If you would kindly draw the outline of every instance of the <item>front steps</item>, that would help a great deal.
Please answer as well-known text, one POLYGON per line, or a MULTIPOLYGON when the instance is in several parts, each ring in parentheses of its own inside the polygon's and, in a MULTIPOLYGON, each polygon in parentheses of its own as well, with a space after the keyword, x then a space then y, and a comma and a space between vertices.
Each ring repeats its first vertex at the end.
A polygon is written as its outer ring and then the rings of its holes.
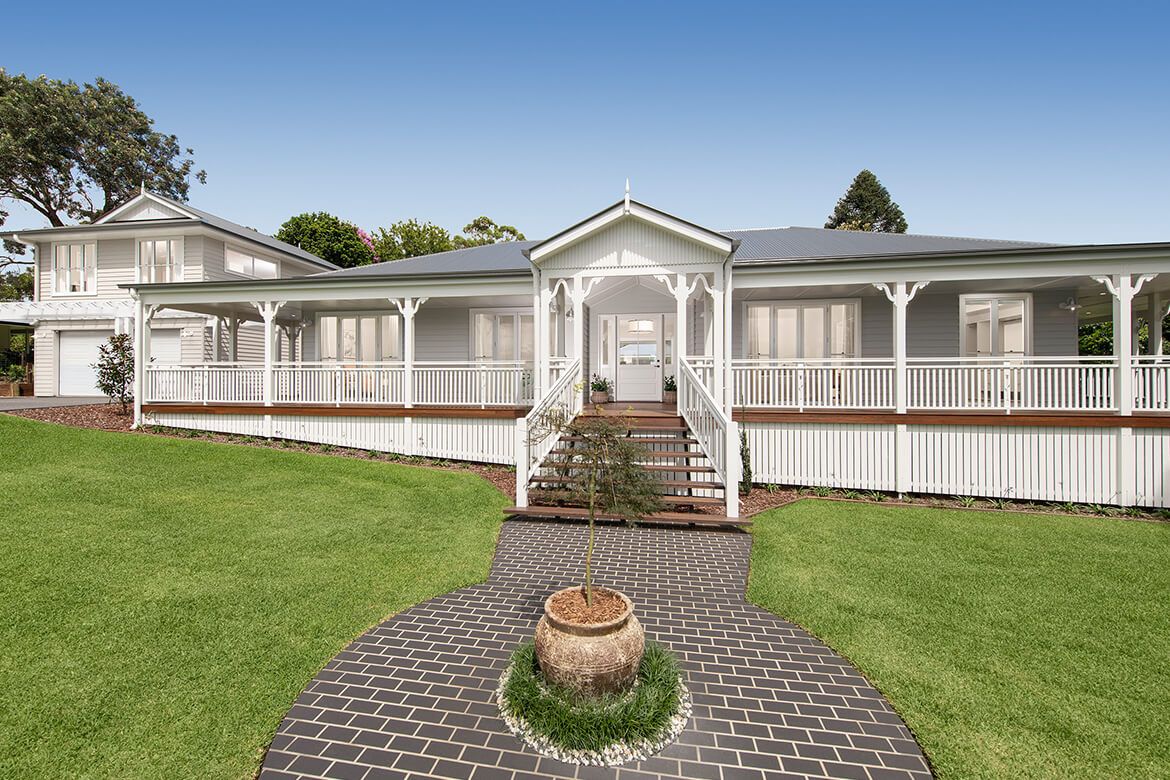
MULTIPOLYGON (((649 450, 641 465, 659 479, 666 509, 641 520, 655 523, 713 526, 748 526, 749 520, 726 517, 725 486, 716 479, 715 471, 681 416, 657 411, 652 414, 640 414, 636 410, 620 415, 627 436, 635 439, 649 450)), ((510 516, 539 518, 588 519, 588 509, 574 502, 567 488, 581 479, 567 470, 563 461, 581 439, 573 436, 563 436, 528 483, 529 507, 509 507, 505 512, 510 516)), ((625 520, 613 514, 598 512, 598 519, 625 520)), ((599 410, 590 409, 584 415, 602 414, 599 410)))

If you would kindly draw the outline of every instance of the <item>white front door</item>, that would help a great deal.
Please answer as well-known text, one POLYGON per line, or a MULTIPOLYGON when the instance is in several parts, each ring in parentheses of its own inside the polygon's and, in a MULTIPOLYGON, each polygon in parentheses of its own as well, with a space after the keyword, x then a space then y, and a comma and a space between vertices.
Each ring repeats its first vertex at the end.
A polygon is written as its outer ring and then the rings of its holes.
POLYGON ((663 314, 645 315, 620 315, 617 319, 617 363, 614 393, 616 401, 661 401, 663 384, 663 314))

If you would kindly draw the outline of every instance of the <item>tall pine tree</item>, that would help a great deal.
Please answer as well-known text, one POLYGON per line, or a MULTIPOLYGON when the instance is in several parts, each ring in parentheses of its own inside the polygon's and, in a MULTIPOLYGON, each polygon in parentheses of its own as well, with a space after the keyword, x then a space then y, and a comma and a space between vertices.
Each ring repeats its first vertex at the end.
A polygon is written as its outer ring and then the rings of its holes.
POLYGON ((853 230, 872 232, 905 233, 909 227, 900 207, 892 200, 888 191, 871 171, 864 169, 855 178, 846 192, 838 201, 833 213, 823 227, 830 229, 853 230))

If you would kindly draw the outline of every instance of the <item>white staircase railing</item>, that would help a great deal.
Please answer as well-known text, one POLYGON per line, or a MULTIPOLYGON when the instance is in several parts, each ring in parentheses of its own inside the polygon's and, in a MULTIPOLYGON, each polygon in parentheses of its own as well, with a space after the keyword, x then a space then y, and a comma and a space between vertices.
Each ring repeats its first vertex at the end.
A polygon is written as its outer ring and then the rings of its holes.
POLYGON ((727 517, 738 517, 738 468, 735 460, 737 439, 736 425, 728 418, 723 409, 708 390, 700 376, 685 358, 680 361, 677 379, 677 408, 714 468, 719 479, 723 483, 727 517))
POLYGON ((527 507, 527 486, 531 477, 560 438, 561 432, 557 421, 571 421, 583 408, 583 389, 578 384, 580 373, 580 360, 576 359, 565 368, 546 394, 534 406, 527 416, 517 419, 515 448, 516 452, 516 506, 527 507))

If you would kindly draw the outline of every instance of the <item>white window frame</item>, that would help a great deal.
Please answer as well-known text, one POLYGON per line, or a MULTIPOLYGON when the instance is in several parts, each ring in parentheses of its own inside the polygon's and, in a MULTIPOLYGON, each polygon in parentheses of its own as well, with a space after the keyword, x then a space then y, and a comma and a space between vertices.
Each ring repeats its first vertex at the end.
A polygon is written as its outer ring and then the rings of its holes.
MULTIPOLYGON (((536 340, 535 318, 531 308, 523 307, 493 307, 489 308, 473 308, 468 310, 469 322, 469 335, 468 356, 473 361, 496 361, 494 357, 487 359, 476 356, 476 317, 481 314, 492 315, 511 314, 516 316, 516 324, 514 336, 514 353, 517 357, 512 361, 502 361, 518 363, 526 362, 521 358, 522 350, 522 328, 520 322, 520 317, 525 315, 533 317, 533 336, 536 340)), ((493 334, 493 353, 499 353, 495 343, 498 339, 497 334, 493 334)), ((534 343, 533 346, 535 359, 535 350, 540 346, 534 343)))
POLYGON ((282 268, 280 260, 231 243, 225 242, 224 247, 223 268, 224 272, 238 278, 267 280, 269 277, 259 277, 254 274, 254 260, 259 260, 275 264, 276 274, 272 279, 282 279, 282 268), (230 250, 251 258, 253 262, 253 274, 246 274, 229 269, 227 253, 230 250))
POLYGON ((172 278, 165 282, 152 282, 156 283, 174 283, 184 281, 186 270, 185 241, 182 235, 171 235, 161 236, 139 236, 134 239, 134 256, 135 278, 137 283, 144 283, 142 272, 141 255, 141 243, 148 241, 177 241, 177 247, 176 255, 180 259, 177 267, 178 278, 172 278))
MULTIPOLYGON (((317 352, 317 362, 342 364, 349 363, 368 363, 356 357, 351 361, 342 357, 342 331, 340 320, 350 318, 358 320, 364 317, 391 317, 399 320, 399 334, 400 342, 398 346, 400 357, 392 359, 376 359, 375 363, 400 363, 404 361, 405 345, 401 340, 405 337, 403 318, 399 312, 384 310, 361 310, 359 311, 336 311, 318 312, 315 316, 315 324, 317 352), (323 358, 323 330, 320 320, 332 317, 338 321, 336 332, 336 357, 329 359, 323 358)), ((375 333, 375 351, 379 356, 382 352, 382 329, 380 320, 375 333)), ((356 333, 355 351, 359 356, 361 352, 361 330, 358 326, 356 333)))
MULTIPOLYGON (((959 346, 958 357, 967 358, 967 329, 966 312, 968 303, 975 303, 985 301, 1018 300, 1024 302, 1023 311, 1024 358, 1033 355, 1033 330, 1034 326, 1032 293, 1022 292, 1006 292, 1002 293, 983 293, 961 294, 959 298, 959 346)), ((1005 357, 1001 354, 996 354, 997 346, 994 336, 998 322, 998 305, 990 307, 991 314, 990 325, 992 336, 992 358, 1005 357)))
MULTIPOLYGON (((854 308, 853 353, 851 357, 840 358, 844 360, 858 359, 862 357, 861 320, 862 310, 862 298, 830 298, 826 299, 749 299, 741 302, 741 354, 747 359, 770 360, 783 360, 797 362, 807 358, 779 358, 771 357, 749 358, 749 334, 748 307, 765 305, 771 308, 769 320, 770 347, 774 354, 775 348, 775 320, 774 313, 776 308, 830 307, 834 305, 849 305, 854 308)), ((803 345, 803 341, 798 333, 797 343, 803 345)), ((826 329, 826 339, 831 339, 830 331, 826 329)), ((802 318, 798 317, 798 322, 802 322, 802 318)), ((831 328, 831 320, 827 325, 831 328)))
POLYGON ((49 260, 51 279, 51 287, 53 297, 93 297, 97 296, 98 278, 98 263, 97 240, 92 241, 70 241, 52 242, 51 247, 51 254, 49 260), (77 292, 58 289, 57 248, 62 247, 84 246, 83 253, 88 254, 88 248, 92 247, 93 257, 92 274, 86 273, 84 277, 87 285, 92 281, 92 289, 87 289, 77 292))

